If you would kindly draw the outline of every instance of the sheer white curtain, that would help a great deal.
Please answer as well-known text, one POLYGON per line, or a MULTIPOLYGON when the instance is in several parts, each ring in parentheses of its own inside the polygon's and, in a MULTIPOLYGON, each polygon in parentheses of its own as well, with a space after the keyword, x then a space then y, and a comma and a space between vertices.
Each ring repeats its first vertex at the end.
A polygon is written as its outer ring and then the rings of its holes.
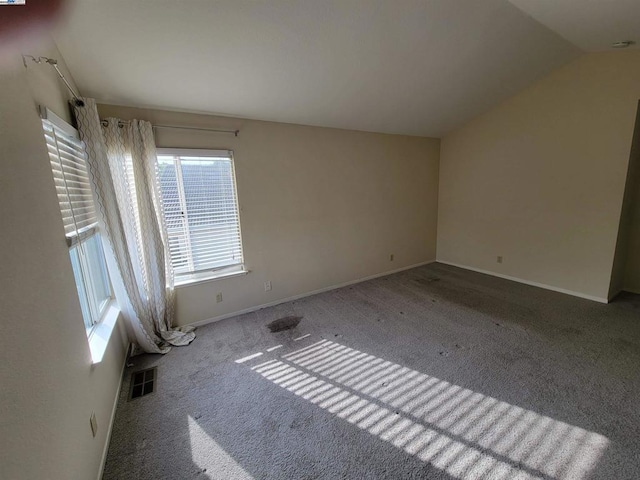
POLYGON ((113 281, 121 281, 132 309, 124 309, 138 345, 144 351, 150 353, 167 353, 172 345, 188 345, 195 336, 192 328, 173 329, 175 294, 173 286, 173 272, 168 254, 166 229, 162 213, 162 202, 157 179, 157 160, 152 128, 149 122, 135 120, 124 122, 112 118, 107 120, 106 126, 101 125, 94 99, 84 98, 84 106, 74 108, 81 138, 86 144, 89 168, 103 225, 103 230, 112 249, 119 274, 113 281))

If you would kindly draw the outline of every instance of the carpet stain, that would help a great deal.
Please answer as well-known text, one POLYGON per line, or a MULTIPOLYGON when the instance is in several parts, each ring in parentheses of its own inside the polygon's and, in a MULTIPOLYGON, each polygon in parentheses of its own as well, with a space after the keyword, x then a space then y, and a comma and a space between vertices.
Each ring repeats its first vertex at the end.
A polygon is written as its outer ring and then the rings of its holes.
POLYGON ((267 326, 272 333, 280 332, 294 328, 299 324, 303 317, 301 316, 288 316, 273 321, 267 324, 267 326))
POLYGON ((290 429, 298 429, 308 427, 313 423, 313 419, 312 416, 306 416, 302 418, 297 417, 293 420, 289 426, 290 429))
POLYGON ((573 327, 563 327, 559 330, 563 333, 571 335, 580 335, 584 332, 581 329, 573 327))
POLYGON ((440 277, 430 277, 426 278, 422 278, 414 279, 413 281, 418 284, 421 285, 429 285, 432 283, 440 281, 440 277))

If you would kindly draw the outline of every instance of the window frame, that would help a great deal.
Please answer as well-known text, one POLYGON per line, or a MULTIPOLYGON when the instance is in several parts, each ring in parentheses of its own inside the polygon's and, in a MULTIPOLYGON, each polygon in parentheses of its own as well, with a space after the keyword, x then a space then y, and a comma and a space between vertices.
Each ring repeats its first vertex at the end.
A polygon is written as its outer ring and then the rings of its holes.
MULTIPOLYGON (((206 157, 228 158, 231 163, 232 178, 237 212, 238 223, 237 227, 240 246, 241 257, 240 262, 236 264, 192 271, 178 274, 174 274, 174 286, 179 287, 211 281, 246 274, 250 271, 246 269, 245 260, 244 244, 242 232, 242 225, 240 201, 238 190, 234 153, 232 149, 202 149, 180 148, 157 148, 156 153, 157 157, 165 156, 184 157, 197 157, 208 158, 206 157)), ((186 201, 182 176, 176 168, 176 182, 179 182, 178 188, 185 197, 181 201, 186 201)), ((160 183, 160 179, 158 176, 158 187, 162 198, 162 189, 160 183)), ((192 263, 194 259, 190 258, 187 262, 192 263)), ((164 247, 169 250, 169 244, 164 247)), ((165 215, 163 202, 163 210, 162 214, 165 215)), ((167 220, 164 216, 165 225, 167 220)))
MULTIPOLYGON (((73 267, 77 293, 81 307, 85 330, 90 343, 106 318, 113 315, 115 304, 114 288, 110 277, 105 245, 97 216, 98 210, 88 170, 86 151, 83 147, 82 156, 86 165, 93 206, 96 213, 96 221, 92 224, 65 234, 65 238, 68 249, 70 261, 73 266, 74 248, 79 270, 79 277, 73 267), (93 239, 97 242, 98 257, 93 260, 98 262, 99 268, 92 268, 90 256, 87 251, 89 242, 93 239), (97 294, 96 280, 99 275, 106 289, 107 296, 103 298, 97 294), (84 294, 80 293, 79 284, 83 284, 84 294), (87 313, 82 304, 86 304, 87 313), (88 313, 89 318, 84 314, 88 313)), ((47 133, 44 126, 48 126, 54 134, 56 154, 60 163, 66 190, 66 179, 64 179, 64 169, 56 136, 65 136, 84 145, 77 130, 63 119, 46 107, 39 106, 40 115, 43 126, 43 134, 49 158, 49 163, 55 183, 55 176, 49 149, 50 143, 46 140, 47 133)), ((56 192, 59 208, 61 208, 58 192, 56 192)))

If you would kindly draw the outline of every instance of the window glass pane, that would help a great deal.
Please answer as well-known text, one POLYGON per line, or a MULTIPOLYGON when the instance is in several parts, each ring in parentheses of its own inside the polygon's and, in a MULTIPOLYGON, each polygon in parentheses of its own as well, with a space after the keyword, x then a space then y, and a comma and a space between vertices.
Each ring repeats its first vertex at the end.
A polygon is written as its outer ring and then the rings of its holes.
POLYGON ((173 157, 166 157, 158 156, 159 175, 165 220, 169 241, 169 247, 171 254, 172 264, 176 272, 189 270, 189 260, 190 254, 187 242, 185 217, 178 185, 177 173, 173 157))
POLYGON ((75 130, 54 115, 55 122, 43 119, 43 127, 61 212, 67 238, 73 245, 70 249, 70 256, 85 326, 88 331, 101 319, 104 310, 111 298, 111 292, 102 245, 97 229, 97 218, 84 146, 75 130))
POLYGON ((169 238, 169 245, 173 266, 177 275, 215 269, 243 263, 238 207, 235 185, 233 161, 230 157, 216 156, 159 155, 158 159, 160 188, 162 193, 164 210, 169 238))
POLYGON ((111 295, 109 280, 107 274, 107 269, 101 241, 99 234, 96 234, 83 241, 86 255, 88 274, 90 277, 93 288, 93 295, 97 309, 98 321, 104 310, 110 299, 111 295))
POLYGON ((203 160, 199 161, 188 160, 181 163, 185 197, 188 215, 188 227, 192 248, 193 262, 195 271, 223 266, 229 264, 229 256, 233 257, 232 245, 225 245, 233 242, 234 236, 237 232, 237 220, 232 192, 233 186, 233 179, 230 161, 203 160), (211 244, 214 239, 217 245, 211 244))
POLYGON ((73 271, 83 316, 85 327, 88 331, 93 326, 93 322, 90 308, 88 302, 87 290, 84 283, 80 264, 80 260, 78 246, 76 245, 70 249, 70 254, 73 271))

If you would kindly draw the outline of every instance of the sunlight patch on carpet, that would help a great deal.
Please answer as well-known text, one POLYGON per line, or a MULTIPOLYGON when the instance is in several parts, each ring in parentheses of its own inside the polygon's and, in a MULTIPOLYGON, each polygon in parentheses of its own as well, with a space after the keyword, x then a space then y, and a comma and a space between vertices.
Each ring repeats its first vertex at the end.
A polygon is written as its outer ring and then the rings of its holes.
POLYGON ((241 480, 253 480, 253 477, 245 470, 216 442, 211 437, 198 423, 194 418, 188 415, 188 424, 192 459, 194 463, 201 469, 199 478, 219 479, 220 478, 231 478, 241 480))
POLYGON ((459 479, 586 479, 601 457, 610 441, 604 436, 499 400, 328 340, 323 341, 252 367, 253 371, 275 384, 371 434, 459 479))

